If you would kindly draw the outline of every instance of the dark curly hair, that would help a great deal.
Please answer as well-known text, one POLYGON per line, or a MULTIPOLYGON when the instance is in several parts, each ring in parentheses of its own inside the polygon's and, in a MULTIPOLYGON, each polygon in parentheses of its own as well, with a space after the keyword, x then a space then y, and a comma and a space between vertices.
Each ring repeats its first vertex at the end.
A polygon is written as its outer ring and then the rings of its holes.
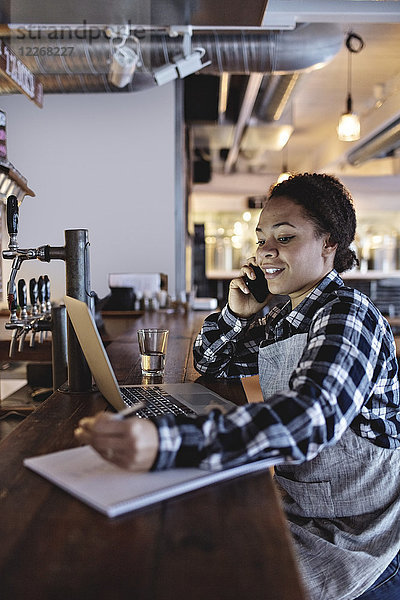
POLYGON ((285 196, 289 198, 296 204, 302 207, 306 215, 315 226, 317 235, 329 234, 331 243, 337 244, 337 248, 334 261, 334 268, 340 273, 350 269, 358 263, 355 252, 349 247, 354 239, 356 228, 356 217, 352 198, 349 192, 341 182, 335 177, 328 174, 304 173, 290 176, 287 180, 272 186, 269 191, 268 198, 285 196))

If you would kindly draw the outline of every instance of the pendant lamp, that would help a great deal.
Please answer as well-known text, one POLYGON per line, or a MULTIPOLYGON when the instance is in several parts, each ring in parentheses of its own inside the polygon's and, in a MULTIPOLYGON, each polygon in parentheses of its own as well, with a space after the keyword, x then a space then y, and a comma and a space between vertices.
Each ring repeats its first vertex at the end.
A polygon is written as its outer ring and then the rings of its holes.
POLYGON ((350 32, 347 37, 346 42, 346 47, 348 51, 347 91, 346 107, 346 111, 341 115, 337 129, 338 139, 342 141, 357 141, 360 137, 360 121, 358 115, 353 111, 351 90, 352 78, 352 54, 360 52, 364 46, 364 42, 360 36, 352 32, 350 32))

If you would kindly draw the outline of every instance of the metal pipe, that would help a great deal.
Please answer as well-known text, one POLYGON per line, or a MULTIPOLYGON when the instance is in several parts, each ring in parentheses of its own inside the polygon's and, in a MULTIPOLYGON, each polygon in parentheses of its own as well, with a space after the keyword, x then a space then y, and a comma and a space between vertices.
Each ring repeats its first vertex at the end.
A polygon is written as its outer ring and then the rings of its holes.
MULTIPOLYGON (((65 254, 66 276, 66 295, 67 295, 87 303, 90 297, 90 278, 88 252, 89 243, 88 238, 88 231, 85 229, 65 230, 65 254)), ((88 392, 92 387, 92 378, 91 373, 70 320, 68 319, 67 331, 68 343, 68 389, 72 392, 88 392)))
POLYGON ((67 317, 65 304, 52 307, 52 370, 53 392, 60 388, 62 384, 64 384, 68 377, 67 350, 67 317))
MULTIPOLYGON (((237 31, 222 31, 211 27, 206 31, 194 32, 191 41, 192 48, 201 47, 205 49, 207 59, 212 63, 201 72, 218 74, 225 72, 240 74, 277 72, 284 73, 308 69, 329 61, 339 52, 343 43, 343 35, 341 27, 334 23, 302 23, 293 30, 271 31, 260 28, 255 31, 244 28, 237 31)), ((11 46, 16 53, 23 52, 23 59, 27 67, 35 74, 48 75, 88 76, 87 82, 90 86, 90 77, 100 78, 109 72, 110 44, 108 39, 81 39, 69 40, 67 45, 64 38, 54 39, 54 33, 45 30, 37 32, 43 46, 55 49, 38 59, 24 49, 32 46, 32 39, 28 31, 20 27, 18 39, 11 39, 11 46), (69 46, 73 51, 63 55, 61 47, 69 46)), ((172 37, 165 32, 148 32, 140 41, 141 52, 147 70, 151 70, 174 60, 176 56, 182 54, 182 36, 172 37)), ((136 42, 129 39, 125 45, 137 51, 136 42)))

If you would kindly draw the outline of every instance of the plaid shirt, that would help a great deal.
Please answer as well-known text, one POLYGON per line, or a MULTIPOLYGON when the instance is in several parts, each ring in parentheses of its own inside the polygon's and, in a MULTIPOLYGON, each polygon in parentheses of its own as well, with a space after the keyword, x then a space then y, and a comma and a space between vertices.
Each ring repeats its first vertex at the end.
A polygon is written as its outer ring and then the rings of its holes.
POLYGON ((346 287, 336 271, 331 271, 309 295, 292 311, 290 301, 281 308, 275 307, 262 319, 245 319, 235 316, 227 306, 219 313, 213 313, 206 319, 194 346, 194 357, 197 370, 204 375, 218 377, 240 377, 258 373, 258 350, 261 345, 268 345, 300 333, 308 333, 308 342, 288 388, 269 398, 264 403, 241 406, 224 415, 214 409, 209 415, 194 418, 166 415, 155 420, 159 430, 160 450, 153 469, 196 465, 209 469, 217 469, 259 459, 271 459, 271 464, 300 463, 313 458, 324 447, 335 444, 349 426, 359 435, 384 448, 400 449, 400 419, 399 386, 395 344, 389 324, 368 298, 359 291, 346 287))

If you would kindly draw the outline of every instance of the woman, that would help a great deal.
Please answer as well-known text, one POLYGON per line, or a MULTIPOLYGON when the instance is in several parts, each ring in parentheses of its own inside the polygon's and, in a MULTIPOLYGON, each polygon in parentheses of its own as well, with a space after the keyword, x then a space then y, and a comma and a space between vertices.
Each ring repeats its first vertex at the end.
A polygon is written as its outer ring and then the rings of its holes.
POLYGON ((395 598, 400 592, 398 557, 400 546, 400 423, 399 388, 394 340, 389 325, 369 299, 358 291, 345 287, 338 274, 352 267, 357 260, 350 247, 355 235, 356 219, 350 195, 335 177, 316 174, 297 175, 271 189, 257 227, 257 251, 231 283, 226 307, 206 319, 194 347, 195 366, 200 373, 217 377, 239 377, 258 373, 265 402, 238 407, 225 416, 214 410, 210 415, 193 419, 169 415, 150 421, 136 419, 120 422, 101 416, 82 422, 77 438, 94 446, 102 454, 112 445, 117 463, 131 469, 196 465, 214 469, 262 458, 271 458, 307 588, 311 599, 339 600, 395 598), (283 308, 274 307, 263 320, 257 318, 267 301, 259 304, 250 293, 244 277, 254 278, 253 264, 262 267, 271 293, 290 296, 283 308))

